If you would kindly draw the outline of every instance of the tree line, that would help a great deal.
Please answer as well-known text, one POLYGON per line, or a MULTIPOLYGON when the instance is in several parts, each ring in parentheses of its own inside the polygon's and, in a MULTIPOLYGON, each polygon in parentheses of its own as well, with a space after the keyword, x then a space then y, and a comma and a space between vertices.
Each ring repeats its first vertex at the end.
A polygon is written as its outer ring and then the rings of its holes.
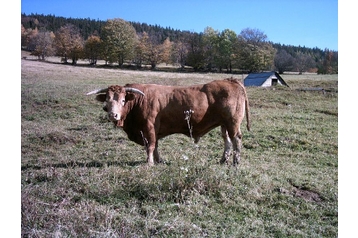
POLYGON ((138 68, 148 65, 154 70, 159 63, 173 64, 183 69, 187 66, 192 67, 195 71, 226 72, 230 73, 237 72, 257 72, 271 70, 275 70, 281 73, 287 71, 304 72, 308 71, 324 74, 338 74, 338 52, 327 49, 311 48, 278 44, 268 41, 267 35, 259 29, 245 28, 239 34, 229 29, 221 31, 208 27, 199 33, 195 32, 175 30, 169 27, 164 28, 157 25, 149 25, 145 23, 128 22, 122 19, 111 19, 104 21, 89 19, 80 19, 57 17, 53 15, 21 14, 21 48, 29 51, 41 60, 45 60, 49 56, 60 56, 64 64, 70 62, 75 65, 79 59, 85 59, 94 66, 98 60, 104 60, 106 64, 118 63, 119 66, 134 65, 138 68))

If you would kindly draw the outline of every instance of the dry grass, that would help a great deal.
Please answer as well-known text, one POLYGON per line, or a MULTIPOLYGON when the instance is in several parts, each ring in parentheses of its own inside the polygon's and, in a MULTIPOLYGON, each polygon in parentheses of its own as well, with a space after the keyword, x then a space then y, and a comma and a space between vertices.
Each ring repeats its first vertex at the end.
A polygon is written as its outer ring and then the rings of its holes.
POLYGON ((145 149, 128 140, 124 132, 114 128, 106 119, 106 114, 92 97, 84 96, 88 91, 113 84, 123 84, 133 82, 184 85, 208 82, 214 79, 232 77, 224 74, 190 74, 77 67, 26 60, 21 60, 21 232, 23 237, 273 237, 338 237, 338 94, 334 92, 327 93, 295 91, 303 86, 337 88, 337 76, 296 75, 282 75, 291 88, 264 89, 260 88, 248 88, 252 117, 252 132, 248 132, 243 125, 244 136, 242 160, 238 169, 218 164, 223 148, 220 132, 216 129, 209 133, 196 146, 187 136, 173 135, 161 140, 159 146, 160 151, 166 162, 152 168, 145 167, 145 149))

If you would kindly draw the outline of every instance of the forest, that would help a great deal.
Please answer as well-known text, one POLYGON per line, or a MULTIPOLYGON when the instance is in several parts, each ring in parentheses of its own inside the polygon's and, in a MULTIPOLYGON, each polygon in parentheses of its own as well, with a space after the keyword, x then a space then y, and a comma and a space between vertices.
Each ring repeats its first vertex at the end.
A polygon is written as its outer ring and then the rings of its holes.
POLYGON ((221 31, 216 30, 209 26, 201 32, 183 31, 167 27, 136 22, 128 22, 119 18, 104 21, 85 18, 66 18, 52 15, 34 14, 28 15, 21 13, 21 49, 30 51, 32 55, 36 55, 40 61, 52 56, 60 56, 62 62, 76 65, 79 59, 86 59, 90 65, 96 65, 98 60, 104 60, 106 65, 119 65, 119 67, 133 66, 140 69, 146 64, 153 70, 161 63, 174 65, 181 69, 189 67, 196 71, 210 72, 245 73, 274 70, 280 73, 289 72, 312 72, 320 74, 338 74, 338 51, 333 51, 329 49, 309 48, 304 46, 285 45, 268 41, 268 37, 262 30, 253 28, 245 28, 238 34, 232 30, 228 29, 221 31))

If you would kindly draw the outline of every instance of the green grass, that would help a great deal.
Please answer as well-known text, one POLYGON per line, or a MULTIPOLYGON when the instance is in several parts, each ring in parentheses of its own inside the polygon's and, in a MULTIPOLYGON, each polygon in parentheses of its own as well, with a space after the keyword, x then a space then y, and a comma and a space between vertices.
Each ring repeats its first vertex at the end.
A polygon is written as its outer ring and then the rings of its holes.
POLYGON ((242 129, 244 136, 241 162, 237 169, 229 165, 218 165, 223 149, 223 142, 218 128, 206 134, 196 146, 190 138, 180 135, 169 136, 159 141, 159 149, 166 163, 147 168, 144 148, 128 140, 125 133, 108 122, 101 104, 85 94, 94 89, 114 84, 134 82, 186 85, 208 82, 212 80, 232 76, 221 74, 196 74, 134 71, 67 66, 26 60, 21 60, 21 231, 23 236, 32 237, 338 237, 338 93, 304 92, 295 89, 306 87, 337 88, 338 75, 281 75, 291 88, 279 87, 275 89, 247 88, 251 109, 252 131, 248 133, 244 122, 242 129))

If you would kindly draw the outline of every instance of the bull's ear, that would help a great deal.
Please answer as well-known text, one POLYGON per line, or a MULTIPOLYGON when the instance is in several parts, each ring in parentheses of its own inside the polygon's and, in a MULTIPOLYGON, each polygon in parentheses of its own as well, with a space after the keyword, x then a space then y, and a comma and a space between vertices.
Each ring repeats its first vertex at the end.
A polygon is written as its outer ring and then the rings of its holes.
POLYGON ((100 94, 96 95, 96 98, 95 98, 97 101, 104 102, 106 101, 106 94, 100 94))
POLYGON ((134 99, 135 97, 136 96, 132 93, 127 93, 125 97, 126 102, 127 101, 130 101, 134 99))

